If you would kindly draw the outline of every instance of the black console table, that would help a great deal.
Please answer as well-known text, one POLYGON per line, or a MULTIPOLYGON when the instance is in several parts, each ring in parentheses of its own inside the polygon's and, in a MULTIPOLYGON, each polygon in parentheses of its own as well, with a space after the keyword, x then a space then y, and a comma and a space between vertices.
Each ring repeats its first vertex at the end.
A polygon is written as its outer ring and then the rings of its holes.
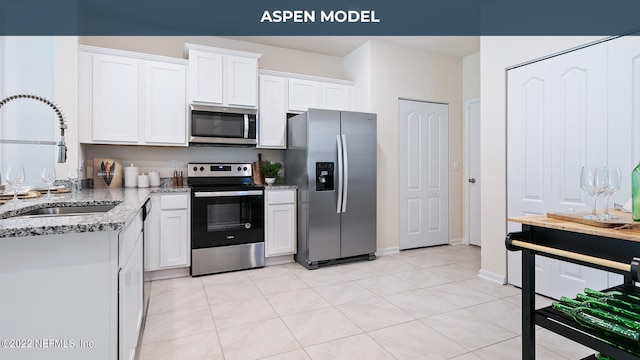
MULTIPOLYGON (((618 360, 640 359, 640 344, 627 341, 605 334, 580 328, 576 322, 550 307, 535 310, 535 276, 534 259, 536 254, 621 274, 624 275, 624 284, 608 289, 595 289, 603 291, 617 290, 640 296, 640 288, 633 285, 640 280, 640 230, 633 227, 619 229, 603 228, 550 218, 543 215, 512 218, 508 220, 522 224, 522 231, 507 234, 505 241, 506 248, 511 251, 522 250, 522 360, 535 360, 535 328, 536 324, 618 360)), ((570 298, 576 294, 565 294, 570 298)), ((585 359, 596 359, 593 355, 585 359)))

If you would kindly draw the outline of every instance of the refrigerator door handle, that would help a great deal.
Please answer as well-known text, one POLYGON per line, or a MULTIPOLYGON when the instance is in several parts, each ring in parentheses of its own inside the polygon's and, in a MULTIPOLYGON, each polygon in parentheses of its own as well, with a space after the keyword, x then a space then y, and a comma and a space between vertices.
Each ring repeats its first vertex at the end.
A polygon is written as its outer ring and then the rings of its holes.
POLYGON ((343 193, 343 148, 342 139, 340 135, 336 135, 337 145, 338 169, 337 168, 338 178, 338 188, 337 209, 336 213, 341 213, 342 209, 343 193))
POLYGON ((343 183, 344 187, 343 191, 342 210, 343 214, 347 210, 348 188, 349 173, 348 156, 348 151, 347 140, 346 135, 342 134, 343 158, 343 183))

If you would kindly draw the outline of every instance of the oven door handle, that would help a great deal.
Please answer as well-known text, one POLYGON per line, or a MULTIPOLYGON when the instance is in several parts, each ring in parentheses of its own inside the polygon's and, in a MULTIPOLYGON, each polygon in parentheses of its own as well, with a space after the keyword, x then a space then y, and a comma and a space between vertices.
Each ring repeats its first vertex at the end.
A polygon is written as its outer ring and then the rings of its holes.
POLYGON ((263 190, 250 190, 248 191, 228 191, 206 192, 194 192, 194 197, 198 198, 215 197, 223 197, 246 196, 250 196, 263 195, 263 190))

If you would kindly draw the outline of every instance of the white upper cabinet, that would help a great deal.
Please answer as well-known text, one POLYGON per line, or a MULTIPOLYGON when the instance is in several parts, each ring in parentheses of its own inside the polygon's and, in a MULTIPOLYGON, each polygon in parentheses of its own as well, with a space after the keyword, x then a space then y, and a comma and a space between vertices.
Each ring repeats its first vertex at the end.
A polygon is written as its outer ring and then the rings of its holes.
POLYGON ((117 50, 81 46, 79 84, 80 141, 85 143, 187 146, 186 61, 183 60, 117 50))
POLYGON ((225 88, 226 100, 226 104, 232 106, 244 106, 253 107, 257 106, 257 82, 258 76, 257 72, 258 66, 258 60, 254 58, 250 58, 238 56, 227 56, 225 64, 226 84, 225 88))
POLYGON ((317 80, 290 78, 288 88, 288 111, 293 112, 304 112, 311 108, 327 109, 334 110, 353 110, 353 85, 348 84, 343 80, 335 80, 336 82, 317 80))
POLYGON ((301 79, 289 79, 289 83, 288 110, 295 112, 302 112, 306 111, 310 108, 320 108, 321 100, 320 83, 316 81, 305 80, 301 79))
POLYGON ((287 116, 286 100, 287 88, 287 79, 281 77, 266 75, 259 75, 260 96, 259 109, 258 143, 257 147, 264 148, 286 148, 287 116))
POLYGON ((354 89, 353 82, 345 80, 325 78, 266 70, 260 70, 259 81, 259 136, 257 148, 268 148, 285 149, 287 145, 287 113, 299 113, 304 112, 311 108, 338 110, 353 110, 353 93, 354 89))
POLYGON ((341 84, 325 83, 321 83, 321 109, 342 110, 352 110, 353 102, 353 86, 341 84))
POLYGON ((184 145, 186 137, 186 67, 182 65, 152 61, 147 61, 145 65, 144 120, 144 144, 169 144, 184 145))
POLYGON ((88 93, 80 93, 87 95, 90 103, 90 117, 92 124, 91 140, 101 142, 110 142, 134 144, 138 142, 138 119, 140 114, 139 91, 139 60, 118 56, 87 54, 90 58, 86 59, 90 67, 88 77, 93 80, 88 93))
POLYGON ((189 51, 189 80, 191 101, 223 104, 223 55, 209 52, 194 50, 189 51))
POLYGON ((185 55, 189 60, 189 74, 190 102, 197 102, 215 104, 224 106, 257 107, 258 94, 257 90, 258 74, 258 59, 262 56, 259 54, 237 51, 192 44, 185 44, 185 55))

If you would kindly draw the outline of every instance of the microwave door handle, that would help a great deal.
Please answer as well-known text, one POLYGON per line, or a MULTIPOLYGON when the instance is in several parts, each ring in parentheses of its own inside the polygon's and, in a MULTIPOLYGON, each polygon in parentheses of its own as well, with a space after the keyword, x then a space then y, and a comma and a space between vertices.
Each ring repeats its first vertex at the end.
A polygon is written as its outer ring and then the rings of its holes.
POLYGON ((249 132, 249 116, 248 114, 244 114, 244 132, 243 136, 245 139, 248 138, 249 132))
POLYGON ((337 168, 338 178, 338 185, 337 206, 337 213, 342 213, 343 185, 343 148, 342 139, 340 135, 336 135, 337 145, 337 152, 338 164, 337 168))

